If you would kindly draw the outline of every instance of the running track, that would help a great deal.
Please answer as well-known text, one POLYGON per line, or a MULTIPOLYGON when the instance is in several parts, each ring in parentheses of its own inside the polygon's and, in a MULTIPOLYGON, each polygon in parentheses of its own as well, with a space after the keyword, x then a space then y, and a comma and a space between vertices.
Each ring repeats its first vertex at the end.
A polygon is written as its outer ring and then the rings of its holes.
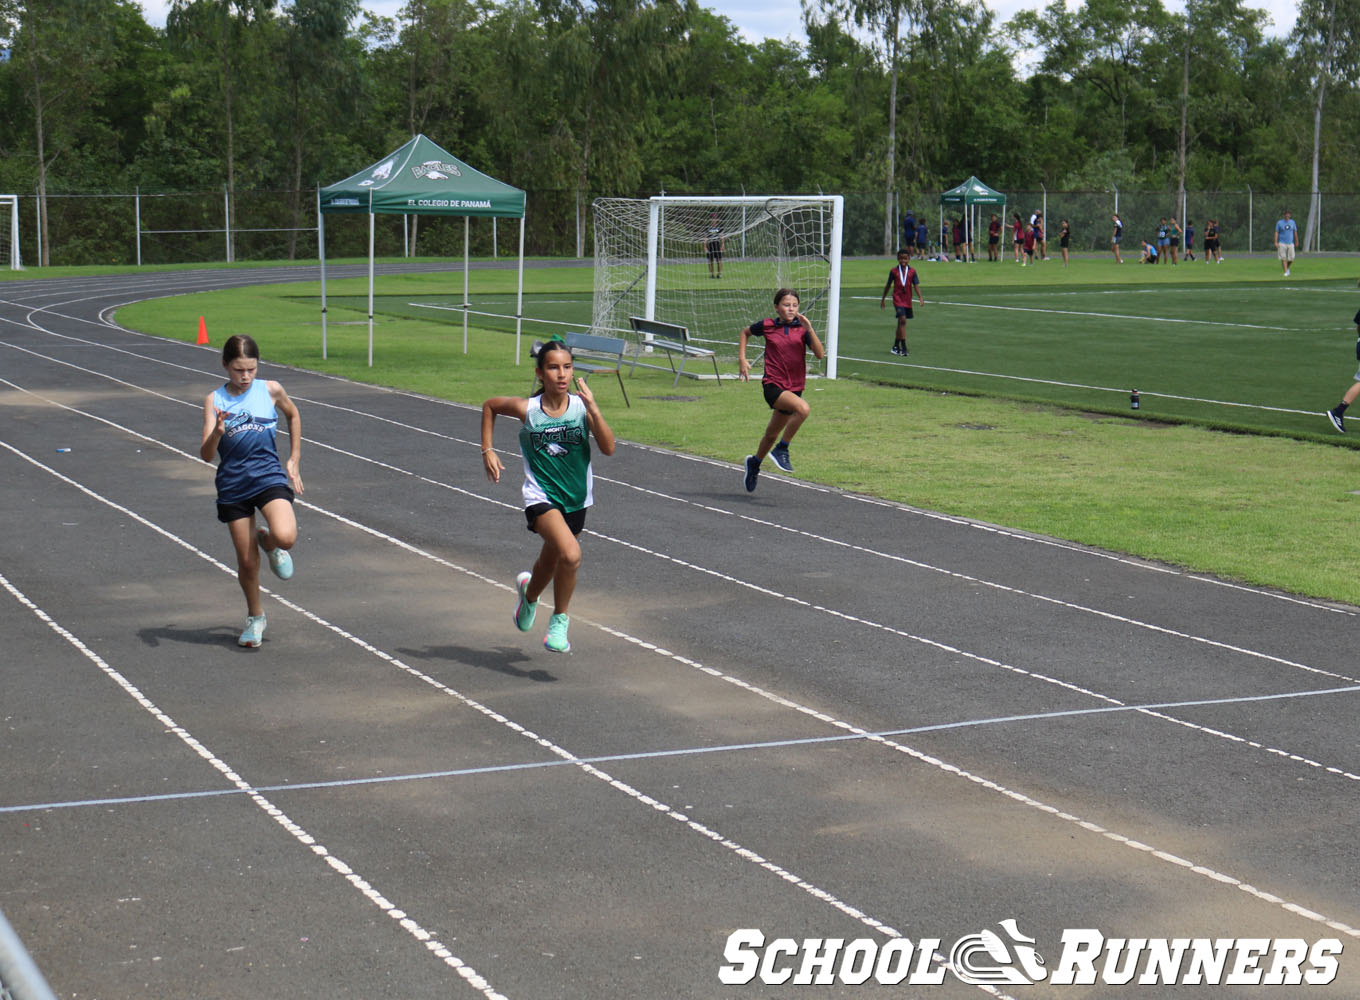
MULTIPOLYGON (((1343 946, 1335 981, 1306 995, 1360 998, 1357 610, 1231 585, 1153 564, 766 475, 748 496, 738 467, 627 444, 600 459, 567 657, 512 628, 512 581, 533 554, 513 474, 494 487, 481 474, 476 409, 265 364, 299 404, 306 438, 296 578, 283 585, 266 575, 269 630, 259 651, 234 645, 244 617, 226 532, 213 516, 212 470, 197 459, 202 397, 220 377, 217 350, 145 337, 116 325, 118 304, 182 291, 314 278, 314 269, 14 281, 0 287, 0 904, 59 996, 77 998, 692 998, 813 996, 1158 998, 1192 993, 1170 985, 978 987, 945 973, 937 986, 727 986, 717 978, 730 932, 758 927, 770 938, 940 938, 935 970, 956 940, 1013 917, 1053 968, 1065 928, 1098 928, 1107 938, 1337 938, 1343 946)), ((1298 997, 1300 988, 1221 987, 1211 996, 1298 997)))

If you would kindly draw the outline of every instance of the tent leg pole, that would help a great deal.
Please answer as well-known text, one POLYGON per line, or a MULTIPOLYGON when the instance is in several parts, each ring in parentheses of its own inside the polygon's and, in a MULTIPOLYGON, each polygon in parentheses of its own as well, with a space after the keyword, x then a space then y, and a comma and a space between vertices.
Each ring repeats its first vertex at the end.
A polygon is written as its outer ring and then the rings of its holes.
POLYGON ((317 198, 318 242, 320 269, 321 317, 322 339, 322 354, 323 360, 327 360, 327 322, 326 289, 325 254, 324 237, 324 217, 321 211, 320 188, 317 187, 317 198))
POLYGON ((525 231, 525 218, 521 214, 520 221, 519 256, 516 317, 516 365, 520 364, 523 309, 523 290, 525 231))
POLYGON ((463 353, 467 355, 469 347, 468 341, 469 309, 469 277, 470 257, 469 252, 470 230, 470 217, 465 216, 464 264, 463 329, 463 353))
POLYGON ((370 210, 369 249, 368 295, 368 367, 373 367, 374 315, 374 283, 375 217, 370 210))

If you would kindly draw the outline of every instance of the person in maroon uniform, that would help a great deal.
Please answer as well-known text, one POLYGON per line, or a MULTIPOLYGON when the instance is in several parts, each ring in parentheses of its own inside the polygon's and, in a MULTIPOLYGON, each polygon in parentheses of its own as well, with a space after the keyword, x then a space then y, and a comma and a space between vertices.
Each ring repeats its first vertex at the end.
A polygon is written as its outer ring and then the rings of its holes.
POLYGON ((825 356, 825 350, 806 316, 799 311, 800 299, 796 292, 782 287, 773 298, 777 317, 762 319, 739 331, 739 373, 742 381, 749 380, 750 366, 746 354, 748 339, 761 336, 765 343, 762 385, 765 400, 773 412, 755 453, 745 458, 745 489, 753 492, 764 456, 770 454, 780 469, 792 473, 793 469, 789 455, 789 443, 810 413, 810 407, 802 397, 806 381, 806 351, 810 350, 819 361, 825 356))
POLYGON ((886 306, 887 296, 891 291, 897 322, 895 340, 890 352, 895 355, 906 356, 908 352, 905 336, 907 320, 913 318, 912 299, 913 286, 923 306, 924 298, 920 288, 918 272, 910 265, 910 256, 904 251, 898 253, 897 264, 890 272, 880 302, 881 309, 886 306))

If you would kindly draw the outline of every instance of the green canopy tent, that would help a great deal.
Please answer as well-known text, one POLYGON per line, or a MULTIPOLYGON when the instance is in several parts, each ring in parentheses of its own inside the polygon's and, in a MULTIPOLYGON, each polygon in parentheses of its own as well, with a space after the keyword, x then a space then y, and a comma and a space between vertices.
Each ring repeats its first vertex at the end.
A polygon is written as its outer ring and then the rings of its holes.
POLYGON ((323 359, 326 355, 326 309, 324 220, 325 214, 365 214, 369 215, 368 364, 372 367, 373 351, 374 245, 375 215, 380 214, 462 216, 465 221, 464 294, 464 353, 468 346, 468 254, 470 217, 518 218, 520 222, 518 291, 516 311, 516 363, 519 364, 523 290, 525 192, 488 176, 461 162, 427 137, 418 134, 399 149, 348 178, 318 190, 318 225, 321 267, 323 359))
POLYGON ((978 206, 1000 206, 1000 213, 1004 221, 1005 213, 1006 195, 989 187, 974 176, 970 176, 967 180, 955 187, 942 193, 940 199, 941 217, 943 221, 946 206, 957 206, 963 208, 970 242, 975 239, 981 212, 978 206))

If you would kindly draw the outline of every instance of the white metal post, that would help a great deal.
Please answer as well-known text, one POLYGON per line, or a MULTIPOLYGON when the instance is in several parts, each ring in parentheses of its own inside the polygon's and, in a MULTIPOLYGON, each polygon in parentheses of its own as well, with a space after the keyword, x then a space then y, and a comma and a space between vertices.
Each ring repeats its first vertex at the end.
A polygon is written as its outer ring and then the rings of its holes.
POLYGON ((842 195, 833 196, 833 214, 830 253, 831 265, 829 279, 827 337, 826 349, 828 353, 828 359, 826 373, 828 378, 835 379, 837 375, 839 311, 841 272, 841 257, 839 250, 842 245, 844 204, 842 195))
POLYGON ((368 301, 368 366, 372 368, 373 358, 374 320, 374 264, 375 242, 375 217, 372 210, 372 192, 370 188, 369 237, 368 301))
POLYGON ((524 215, 520 215, 519 260, 516 308, 516 364, 520 364, 520 345, 522 329, 523 307, 523 264, 525 240, 525 224, 524 215))
POLYGON ((142 264, 141 243, 140 201, 140 190, 139 186, 135 190, 135 221, 136 233, 135 237, 136 243, 136 264, 139 268, 142 264))
POLYGON ((657 268, 658 264, 658 242, 661 206, 658 201, 652 199, 649 203, 649 220, 647 246, 647 259, 644 312, 644 318, 651 320, 655 318, 657 268))
POLYGON ((324 216, 321 210, 321 202, 320 189, 318 185, 316 196, 318 231, 318 248, 320 263, 321 319, 322 335, 322 352, 323 360, 327 358, 327 315, 326 292, 325 250, 324 237, 324 216))
POLYGON ((470 258, 469 253, 470 231, 470 216, 464 216, 465 226, 463 281, 463 351, 466 356, 468 352, 469 342, 469 278, 470 258))

